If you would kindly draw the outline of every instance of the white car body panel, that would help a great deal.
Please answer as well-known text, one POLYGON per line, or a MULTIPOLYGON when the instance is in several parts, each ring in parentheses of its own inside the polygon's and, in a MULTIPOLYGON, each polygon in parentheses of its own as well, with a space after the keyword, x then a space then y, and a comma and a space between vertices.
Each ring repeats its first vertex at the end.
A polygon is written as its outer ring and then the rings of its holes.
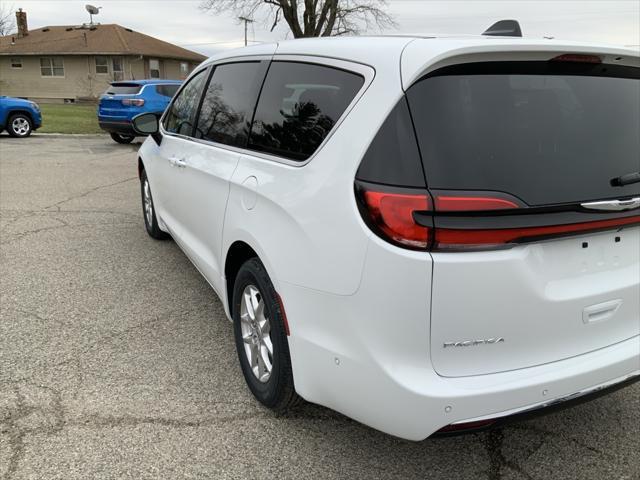
POLYGON ((161 147, 148 137, 139 153, 149 178, 160 225, 168 230, 219 295, 231 319, 225 272, 227 256, 234 243, 243 242, 258 254, 284 304, 291 331, 289 344, 296 390, 305 400, 327 406, 386 433, 413 440, 422 440, 446 425, 508 414, 640 375, 640 227, 527 245, 500 251, 463 253, 433 253, 404 250, 376 237, 362 219, 354 197, 354 177, 368 146, 404 91, 427 71, 450 64, 481 60, 546 60, 564 52, 602 54, 612 62, 640 67, 638 53, 623 49, 545 40, 474 37, 436 38, 400 37, 298 40, 222 53, 204 63, 202 67, 246 57, 284 59, 331 65, 361 73, 367 78, 362 90, 321 147, 307 162, 296 163, 249 151, 165 134, 161 147), (444 348, 443 343, 503 337, 504 341, 490 345, 444 348), (186 168, 170 167, 168 157, 185 158, 186 168), (580 249, 583 241, 591 242, 591 249, 580 249))

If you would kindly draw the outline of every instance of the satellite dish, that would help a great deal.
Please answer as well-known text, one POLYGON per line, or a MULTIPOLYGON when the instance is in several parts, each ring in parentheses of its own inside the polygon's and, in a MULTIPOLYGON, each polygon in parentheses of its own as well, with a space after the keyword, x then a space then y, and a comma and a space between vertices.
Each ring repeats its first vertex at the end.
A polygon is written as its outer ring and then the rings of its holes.
POLYGON ((93 25, 93 15, 97 15, 102 7, 96 7, 92 5, 86 3, 85 8, 90 15, 90 24, 93 25))

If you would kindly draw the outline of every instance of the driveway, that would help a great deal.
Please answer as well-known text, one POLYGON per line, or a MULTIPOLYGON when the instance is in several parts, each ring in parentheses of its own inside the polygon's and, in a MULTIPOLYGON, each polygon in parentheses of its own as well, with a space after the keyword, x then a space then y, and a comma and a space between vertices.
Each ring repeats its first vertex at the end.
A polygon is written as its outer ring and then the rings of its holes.
POLYGON ((23 141, 0 137, 0 479, 173 479, 182 478, 315 479, 352 478, 375 479, 578 479, 634 479, 640 477, 640 384, 575 408, 489 433, 411 443, 379 433, 322 407, 309 405, 280 418, 257 405, 245 386, 237 361, 232 330, 213 291, 172 241, 158 242, 147 237, 142 222, 135 152, 139 145, 119 146, 106 137, 53 137, 36 135, 23 141))

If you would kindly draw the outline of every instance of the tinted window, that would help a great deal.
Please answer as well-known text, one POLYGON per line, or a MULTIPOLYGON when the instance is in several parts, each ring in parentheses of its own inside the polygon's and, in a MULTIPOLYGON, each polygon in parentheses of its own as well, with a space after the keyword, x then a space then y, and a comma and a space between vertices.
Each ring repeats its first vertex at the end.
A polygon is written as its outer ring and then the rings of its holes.
POLYGON ((250 148, 295 160, 302 161, 311 156, 327 136, 335 124, 363 85, 364 79, 356 74, 328 67, 301 63, 283 62, 272 62, 260 97, 250 138, 250 148))
POLYGON ((169 132, 175 133, 188 136, 192 135, 196 112, 199 104, 203 87, 206 80, 206 69, 196 74, 180 92, 171 104, 170 109, 164 121, 164 128, 169 132))
POLYGON ((161 95, 167 97, 172 98, 180 87, 180 85, 173 85, 169 84, 167 85, 156 85, 156 92, 161 95))
POLYGON ((437 189, 492 190, 512 193, 531 205, 574 202, 599 199, 622 197, 640 192, 640 184, 612 188, 610 181, 615 177, 640 170, 640 85, 637 69, 601 65, 580 67, 582 74, 573 66, 562 67, 545 63, 502 62, 449 70, 445 75, 426 78, 411 88, 408 94, 429 187, 437 189), (615 77, 616 71, 625 78, 615 77))
POLYGON ((135 84, 113 84, 107 89, 106 94, 112 95, 119 94, 136 94, 141 90, 141 85, 135 84))
POLYGON ((407 187, 425 187, 424 175, 420 156, 406 99, 402 99, 390 114, 378 132, 363 159, 358 170, 357 179, 365 181, 407 187))
POLYGON ((216 67, 205 93, 196 129, 196 137, 219 143, 241 147, 246 146, 250 124, 259 90, 263 80, 267 62, 247 62, 221 65, 216 67))

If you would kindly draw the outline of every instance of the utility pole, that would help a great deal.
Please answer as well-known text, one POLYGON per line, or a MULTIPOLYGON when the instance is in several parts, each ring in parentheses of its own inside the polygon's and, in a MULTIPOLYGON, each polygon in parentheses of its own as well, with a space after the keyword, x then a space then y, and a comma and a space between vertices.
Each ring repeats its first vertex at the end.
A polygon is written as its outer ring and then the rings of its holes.
POLYGON ((248 44, 248 24, 250 23, 254 23, 254 20, 246 17, 239 17, 239 20, 244 22, 244 30, 245 42, 245 46, 249 45, 248 44))

